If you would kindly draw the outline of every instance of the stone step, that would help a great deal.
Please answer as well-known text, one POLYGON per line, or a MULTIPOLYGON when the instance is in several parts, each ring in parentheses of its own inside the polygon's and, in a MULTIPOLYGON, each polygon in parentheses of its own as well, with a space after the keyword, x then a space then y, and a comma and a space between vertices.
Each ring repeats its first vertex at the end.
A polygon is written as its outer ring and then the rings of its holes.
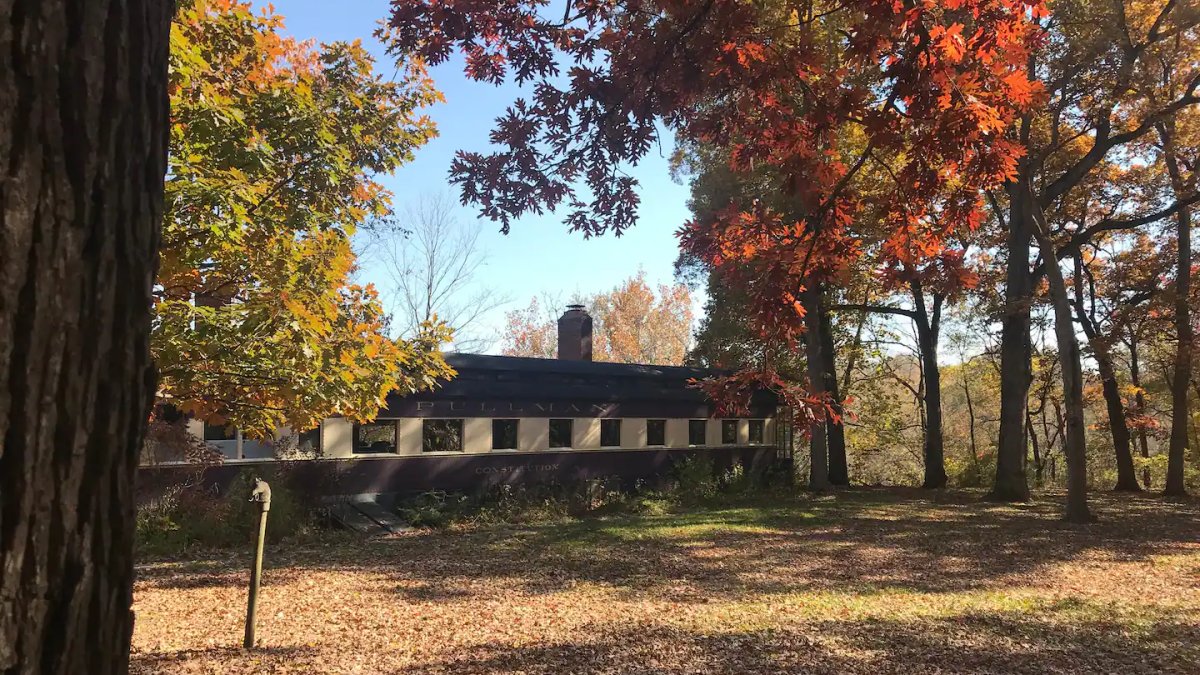
POLYGON ((376 534, 387 531, 380 524, 357 509, 353 505, 346 503, 337 503, 330 505, 329 510, 330 515, 334 521, 343 526, 354 531, 367 534, 376 534))
POLYGON ((394 513, 373 501, 353 502, 353 507, 389 532, 403 532, 413 529, 394 513))

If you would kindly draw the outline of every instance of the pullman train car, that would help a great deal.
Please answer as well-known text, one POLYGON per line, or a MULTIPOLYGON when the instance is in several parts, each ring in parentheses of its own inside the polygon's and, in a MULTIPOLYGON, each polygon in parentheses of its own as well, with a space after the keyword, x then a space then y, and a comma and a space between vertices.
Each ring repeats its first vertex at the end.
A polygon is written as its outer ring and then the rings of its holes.
MULTIPOLYGON (((591 344, 592 320, 582 306, 572 304, 558 321, 558 358, 550 359, 451 353, 445 357, 458 375, 432 390, 404 396, 391 394, 375 419, 364 424, 338 417, 324 419, 319 428, 297 435, 294 441, 308 458, 292 466, 314 490, 353 495, 399 494, 429 490, 470 491, 495 485, 540 482, 566 483, 599 478, 617 478, 626 483, 663 477, 680 459, 705 454, 719 468, 741 463, 749 471, 791 467, 784 430, 778 423, 778 401, 772 393, 762 390, 752 396, 747 416, 736 418, 716 418, 714 404, 689 382, 713 375, 716 371, 685 367, 593 362, 591 344)), ((192 430, 222 452, 226 461, 211 471, 230 476, 250 464, 275 461, 273 445, 192 421, 192 430)), ((170 466, 143 467, 143 474, 169 472, 170 466)), ((164 480, 167 475, 146 475, 143 479, 164 480)))

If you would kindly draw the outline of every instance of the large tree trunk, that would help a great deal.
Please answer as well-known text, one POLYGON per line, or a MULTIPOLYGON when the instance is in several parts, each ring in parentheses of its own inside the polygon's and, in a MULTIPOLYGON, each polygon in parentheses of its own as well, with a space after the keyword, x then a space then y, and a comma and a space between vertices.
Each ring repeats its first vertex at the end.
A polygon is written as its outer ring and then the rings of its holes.
MULTIPOLYGON (((1190 416, 1189 397, 1192 358, 1191 353, 1193 338, 1190 315, 1190 294, 1192 258, 1190 228, 1190 209, 1185 207, 1176 211, 1178 257, 1175 290, 1175 324, 1177 341, 1172 382, 1172 416, 1170 440, 1168 450, 1168 464, 1164 494, 1180 496, 1185 495, 1184 470, 1185 455, 1188 444, 1188 425, 1190 416)), ((1174 139, 1174 120, 1169 120, 1157 127, 1164 146, 1164 154, 1176 200, 1188 198, 1191 193, 1182 176, 1176 154, 1174 139)))
MULTIPOLYGON (((826 390, 841 414, 841 397, 840 393, 831 315, 823 304, 820 319, 821 356, 826 390)), ((849 486, 849 480, 844 425, 839 421, 829 421, 826 425, 829 465, 828 472, 830 484, 837 486, 849 486)))
POLYGON ((1040 247, 1049 286, 1049 295, 1055 318, 1055 331, 1063 382, 1063 394, 1066 417, 1063 439, 1063 449, 1067 464, 1067 501, 1065 518, 1068 522, 1085 523, 1093 521, 1087 501, 1086 449, 1082 371, 1079 346, 1075 333, 1069 297, 1048 227, 1038 205, 1032 211, 1035 218, 1034 233, 1040 247))
MULTIPOLYGON (((825 371, 823 364, 820 318, 821 309, 820 292, 816 289, 807 289, 802 296, 802 302, 806 312, 805 318, 806 326, 805 338, 807 367, 813 397, 822 398, 825 393, 825 371)), ((831 488, 828 466, 826 422, 823 416, 815 416, 810 425, 810 467, 809 488, 817 492, 831 488)))
POLYGON ((942 297, 935 295, 932 310, 926 306, 924 292, 919 282, 915 281, 910 285, 914 304, 914 321, 916 326, 920 355, 925 380, 924 397, 926 420, 923 442, 924 476, 922 487, 926 489, 944 488, 947 483, 944 456, 943 420, 938 357, 938 337, 942 297))
POLYGON ((1026 454, 1025 429, 1027 399, 1031 378, 1030 305, 1032 301, 1032 276, 1029 266, 1030 243, 1029 210, 1032 198, 1028 191, 1015 184, 1009 191, 1010 206, 1006 247, 1008 255, 1004 311, 1001 322, 1000 419, 995 481, 990 497, 1004 501, 1026 501, 1030 495, 1026 478, 1025 461, 1026 454))
POLYGON ((1132 456, 1131 437, 1125 416, 1125 406, 1120 394, 1116 373, 1107 338, 1101 334, 1101 328, 1087 311, 1084 300, 1082 254, 1077 251, 1074 257, 1074 292, 1073 301, 1076 317, 1089 341, 1101 380, 1118 474, 1114 491, 1140 491, 1132 456))
POLYGON ((149 352, 151 295, 160 225, 168 123, 167 80, 169 26, 173 3, 156 0, 0 0, 0 245, 0 671, 16 673, 105 673, 126 671, 132 627, 134 472, 155 387, 149 352))

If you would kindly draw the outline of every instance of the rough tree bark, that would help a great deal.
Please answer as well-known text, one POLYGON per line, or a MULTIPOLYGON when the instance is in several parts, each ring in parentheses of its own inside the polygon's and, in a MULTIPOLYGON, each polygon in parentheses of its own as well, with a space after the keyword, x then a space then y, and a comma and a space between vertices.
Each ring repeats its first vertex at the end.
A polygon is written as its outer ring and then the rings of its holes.
POLYGON ((1055 332, 1063 381, 1063 394, 1066 417, 1063 439, 1063 450, 1067 463, 1067 503, 1064 517, 1068 522, 1085 523, 1095 520, 1089 512, 1087 497, 1086 449, 1082 371, 1079 346, 1074 329, 1072 311, 1066 285, 1057 261, 1056 251, 1040 207, 1036 206, 1031 212, 1034 218, 1033 232, 1046 263, 1044 267, 1049 286, 1049 296, 1054 315, 1055 332))
MULTIPOLYGON (((820 320, 821 308, 820 293, 818 289, 806 289, 802 295, 802 301, 805 311, 806 332, 805 337, 807 367, 810 383, 811 393, 818 398, 824 395, 825 387, 820 320)), ((809 490, 822 491, 830 488, 826 424, 822 418, 815 418, 810 425, 810 465, 809 490)))
POLYGON ((154 391, 149 351, 150 305, 162 208, 168 122, 167 81, 169 26, 174 3, 156 0, 0 0, 0 223, 0 539, 0 671, 18 673, 105 673, 127 671, 132 618, 134 471, 154 391))
POLYGON ((1021 182, 1010 184, 1008 230, 1006 245, 1008 257, 1003 315, 1001 320, 1000 419, 995 481, 989 497, 1003 501, 1026 501, 1030 496, 1025 467, 1026 447, 1025 424, 1028 391, 1032 378, 1031 364, 1030 309, 1032 294, 1032 276, 1029 266, 1030 245, 1029 212, 1033 197, 1021 182))
MULTIPOLYGON (((836 363, 836 350, 834 340, 831 314, 823 303, 820 318, 820 329, 822 365, 825 383, 825 389, 837 406, 840 414, 841 394, 839 390, 838 373, 836 363)), ((840 422, 826 422, 829 481, 833 486, 849 486, 848 467, 844 425, 840 422)))
MULTIPOLYGON (((1171 430, 1168 451, 1168 464, 1164 494, 1178 496, 1186 495, 1184 463, 1188 444, 1189 392, 1191 373, 1193 337, 1189 306, 1192 262, 1190 223, 1190 209, 1185 207, 1176 211, 1177 237, 1177 266, 1175 290, 1175 324, 1177 341, 1173 377, 1171 381, 1172 401, 1171 430)), ((1176 154, 1173 118, 1158 125, 1157 129, 1163 144, 1165 158, 1172 186, 1177 200, 1184 200, 1195 188, 1185 183, 1176 154)))

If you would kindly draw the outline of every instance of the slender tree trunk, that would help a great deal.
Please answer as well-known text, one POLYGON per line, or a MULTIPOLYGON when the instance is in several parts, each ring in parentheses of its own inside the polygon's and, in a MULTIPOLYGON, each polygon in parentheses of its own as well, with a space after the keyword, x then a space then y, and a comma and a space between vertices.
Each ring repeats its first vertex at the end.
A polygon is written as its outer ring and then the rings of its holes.
POLYGON ((976 437, 976 419, 971 392, 968 380, 968 373, 969 361, 962 364, 961 368, 962 378, 962 385, 965 397, 968 415, 970 449, 976 480, 982 479, 982 474, 976 437))
POLYGON ((1054 314, 1056 339, 1062 372, 1066 426, 1063 437, 1064 456, 1067 462, 1067 488, 1068 492, 1065 518, 1068 522, 1085 523, 1093 520, 1088 508, 1087 495, 1086 450, 1082 371, 1079 346, 1075 333, 1069 297, 1045 218, 1036 204, 1032 211, 1035 221, 1033 229, 1041 250, 1049 286, 1049 295, 1054 314))
MULTIPOLYGON (((1188 424, 1190 432, 1190 440, 1192 451, 1192 460, 1196 465, 1200 466, 1200 431, 1195 423, 1188 424)), ((1200 396, 1200 382, 1193 383, 1193 395, 1200 396)))
POLYGON ((1141 487, 1138 483, 1132 453, 1131 436, 1126 423, 1124 402, 1121 398, 1114 368, 1109 355, 1101 355, 1098 350, 1094 350, 1102 385, 1102 390, 1110 425, 1110 431, 1114 446, 1117 469, 1117 480, 1114 491, 1141 491, 1141 487))
POLYGON ((1006 278, 1004 313, 1002 317, 1000 352, 1000 419, 995 481, 990 497, 1004 501, 1026 501, 1030 495, 1026 478, 1025 459, 1027 451, 1025 439, 1025 422, 1028 392, 1031 381, 1030 307, 1032 300, 1032 276, 1029 267, 1030 244, 1029 211, 1032 197, 1021 183, 1014 183, 1009 191, 1010 207, 1006 246, 1008 255, 1006 278))
POLYGON ((1114 491, 1140 491, 1132 456, 1131 439, 1125 415, 1125 405, 1121 397, 1114 364, 1106 337, 1101 334, 1101 329, 1087 312, 1084 301, 1082 254, 1077 252, 1074 257, 1074 291, 1073 302, 1076 316, 1089 342, 1100 376, 1117 468, 1117 480, 1114 491))
POLYGON ((915 309, 914 316, 925 383, 924 396, 926 423, 923 444, 924 476, 922 487, 926 489, 945 488, 947 481, 944 457, 943 421, 938 356, 938 336, 942 298, 935 295, 931 312, 926 305, 923 289, 917 280, 910 285, 915 309))
MULTIPOLYGON (((870 312, 864 310, 859 313, 854 336, 846 361, 840 392, 843 396, 849 394, 853 371, 856 365, 856 360, 862 344, 862 334, 870 312)), ((865 308, 870 304, 870 287, 868 286, 864 293, 861 305, 865 308)))
MULTIPOLYGON (((1046 431, 1047 447, 1047 457, 1053 452, 1056 441, 1060 445, 1065 445, 1064 434, 1066 427, 1066 422, 1063 407, 1059 401, 1053 401, 1052 406, 1054 410, 1054 418, 1056 426, 1052 432, 1046 431)), ((1057 480, 1057 474, 1052 474, 1052 479, 1057 480)), ((1044 429, 1047 427, 1044 422, 1044 429)), ((1045 414, 1042 419, 1045 420, 1045 414)), ((1063 450, 1065 452, 1065 446, 1063 450)))
POLYGON ((134 473, 154 391, 149 349, 151 293, 161 219, 168 121, 166 84, 171 3, 154 0, 0 0, 0 243, 0 641, 0 671, 12 673, 114 673, 127 671, 132 624, 134 473))
MULTIPOLYGON (((1190 209, 1185 207, 1176 211, 1178 257, 1175 290, 1175 324, 1177 339, 1172 386, 1172 417, 1170 439, 1168 450, 1168 465, 1164 493, 1168 495, 1181 496, 1186 494, 1184 479, 1184 464, 1188 444, 1189 390, 1191 375, 1193 337, 1190 316, 1190 294, 1192 261, 1190 223, 1190 209)), ((1177 158, 1174 140, 1174 119, 1158 125, 1158 131, 1164 147, 1164 155, 1176 199, 1188 198, 1194 188, 1185 184, 1177 158)))
POLYGON ((1043 475, 1044 461, 1041 455, 1039 441, 1032 419, 1027 413, 1026 429, 1032 453, 1035 473, 1035 485, 1040 488, 1043 486, 1043 475))
MULTIPOLYGON (((806 331, 805 336, 807 367, 812 394, 819 398, 825 395, 825 374, 821 334, 820 318, 821 310, 820 293, 818 289, 806 289, 802 299, 805 310, 806 331)), ((810 426, 810 466, 809 489, 816 491, 822 491, 830 488, 827 448, 827 436, 824 416, 814 418, 810 426)))
MULTIPOLYGON (((820 329, 822 365, 826 389, 841 414, 839 384, 831 316, 823 304, 820 316, 820 329)), ((836 486, 848 486, 849 482, 844 425, 840 422, 831 421, 826 423, 829 464, 829 482, 836 486)))
MULTIPOLYGON (((1138 341, 1135 332, 1131 337, 1129 342, 1130 360, 1130 371, 1131 383, 1136 389, 1135 400, 1139 415, 1146 415, 1146 400, 1140 382, 1140 371, 1138 341)), ((1140 425, 1137 434, 1140 454, 1143 459, 1149 459, 1148 437, 1144 425, 1140 425)), ((1150 471, 1148 466, 1143 468, 1142 475, 1142 483, 1146 490, 1152 489, 1150 471)))

